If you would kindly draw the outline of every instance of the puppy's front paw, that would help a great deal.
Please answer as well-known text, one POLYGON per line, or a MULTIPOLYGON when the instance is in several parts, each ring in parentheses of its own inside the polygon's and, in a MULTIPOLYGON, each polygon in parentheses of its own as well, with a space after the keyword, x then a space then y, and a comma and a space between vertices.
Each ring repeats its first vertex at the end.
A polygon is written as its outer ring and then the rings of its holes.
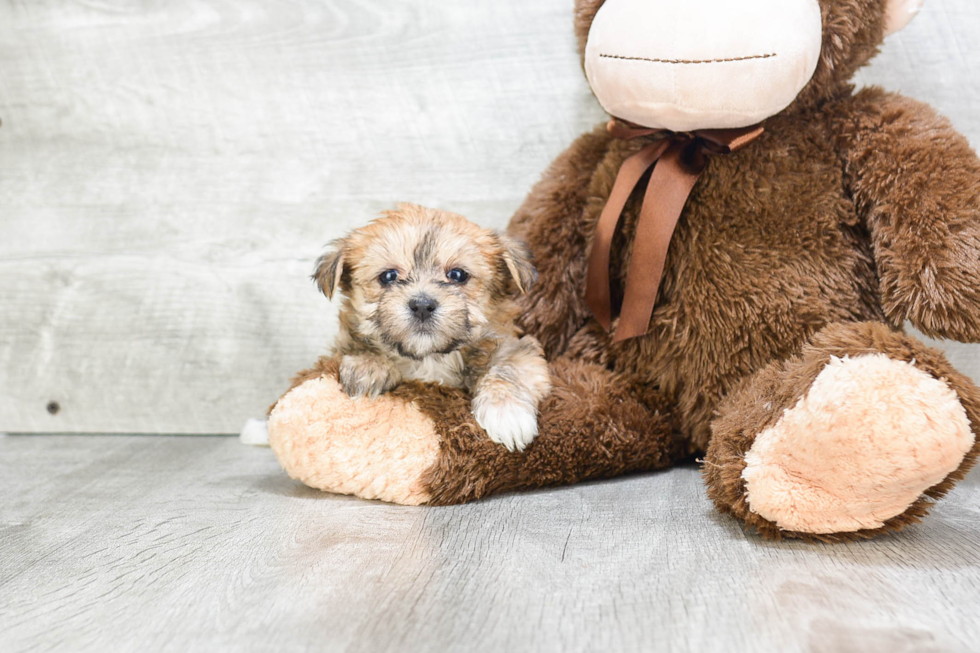
POLYGON ((476 400, 473 405, 474 415, 478 423, 487 433, 491 440, 504 446, 510 451, 523 451, 533 440, 537 436, 538 430, 536 411, 522 402, 509 402, 505 401, 499 403, 476 400))
POLYGON ((340 383, 344 391, 351 397, 376 397, 392 389, 397 385, 399 380, 396 371, 385 360, 375 357, 360 355, 345 355, 342 359, 339 372, 340 383))

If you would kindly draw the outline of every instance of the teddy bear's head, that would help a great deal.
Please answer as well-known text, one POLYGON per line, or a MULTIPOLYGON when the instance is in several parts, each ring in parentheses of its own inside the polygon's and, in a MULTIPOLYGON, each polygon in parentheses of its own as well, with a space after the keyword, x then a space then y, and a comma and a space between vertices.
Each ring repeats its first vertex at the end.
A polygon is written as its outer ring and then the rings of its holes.
POLYGON ((904 27, 922 6, 924 0, 576 0, 575 26, 586 74, 599 103, 613 116, 647 127, 677 131, 747 127, 792 107, 802 109, 838 91, 876 52, 885 36, 904 27))

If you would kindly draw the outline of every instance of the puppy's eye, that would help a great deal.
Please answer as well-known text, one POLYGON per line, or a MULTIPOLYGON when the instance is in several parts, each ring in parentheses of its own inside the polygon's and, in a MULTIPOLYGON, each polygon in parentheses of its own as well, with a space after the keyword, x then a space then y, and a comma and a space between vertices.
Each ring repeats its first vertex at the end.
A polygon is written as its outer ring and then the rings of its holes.
POLYGON ((459 268, 453 268, 447 272, 447 278, 451 281, 455 283, 463 284, 468 280, 470 275, 464 270, 459 268))
POLYGON ((383 272, 379 277, 379 282, 385 286, 390 285, 395 282, 398 278, 398 274, 397 270, 390 269, 383 272))

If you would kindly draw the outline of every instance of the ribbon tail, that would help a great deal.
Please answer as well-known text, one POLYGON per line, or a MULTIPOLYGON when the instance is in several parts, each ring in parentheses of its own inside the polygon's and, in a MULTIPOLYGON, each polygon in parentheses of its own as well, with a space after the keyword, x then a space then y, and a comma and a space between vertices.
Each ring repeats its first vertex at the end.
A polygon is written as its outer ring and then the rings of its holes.
POLYGON ((694 135, 703 139, 712 147, 708 147, 715 153, 728 154, 738 151, 755 140, 765 132, 765 127, 761 124, 748 127, 728 129, 702 130, 695 131, 694 135))
POLYGON ((705 163, 701 161, 694 165, 684 163, 685 143, 674 143, 662 156, 655 167, 646 191, 637 224, 632 254, 628 270, 623 306, 613 340, 617 342, 644 335, 648 330, 663 273, 669 246, 676 226, 693 188, 704 169, 705 163))
POLYGON ((609 268, 612 241, 623 210, 630 196, 645 172, 655 164, 671 143, 668 141, 659 141, 649 145, 627 159, 621 167, 608 200, 600 216, 589 255, 586 290, 586 303, 604 329, 608 332, 611 328, 612 316, 609 268))

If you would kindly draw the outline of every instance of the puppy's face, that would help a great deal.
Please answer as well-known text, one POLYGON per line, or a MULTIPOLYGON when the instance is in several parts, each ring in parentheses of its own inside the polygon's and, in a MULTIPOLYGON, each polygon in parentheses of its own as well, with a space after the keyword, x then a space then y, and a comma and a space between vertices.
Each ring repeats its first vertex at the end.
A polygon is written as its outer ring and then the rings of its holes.
POLYGON ((329 297, 338 286, 346 296, 342 318, 352 335, 370 343, 418 360, 434 353, 449 353, 481 336, 500 322, 511 320, 510 299, 516 291, 526 291, 536 276, 524 246, 507 237, 477 226, 458 215, 411 205, 404 205, 334 243, 336 250, 320 259, 314 278, 329 297))

